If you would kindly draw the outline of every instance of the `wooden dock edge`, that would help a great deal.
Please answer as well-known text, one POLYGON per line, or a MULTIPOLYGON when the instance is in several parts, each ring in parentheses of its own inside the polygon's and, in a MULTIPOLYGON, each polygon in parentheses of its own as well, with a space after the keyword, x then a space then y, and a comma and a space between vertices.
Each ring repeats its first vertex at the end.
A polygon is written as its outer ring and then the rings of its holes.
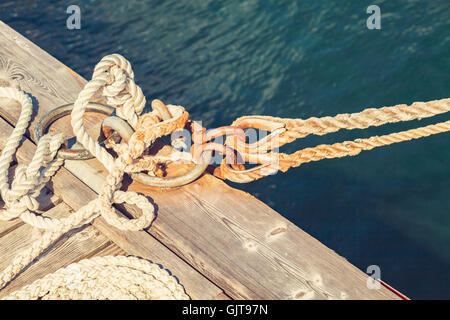
MULTIPOLYGON (((367 275, 257 199, 244 192, 232 188, 210 175, 206 175, 186 187, 170 190, 157 190, 134 183, 127 188, 143 193, 158 206, 157 218, 149 230, 138 232, 124 232, 116 230, 99 217, 93 225, 126 252, 144 257, 161 264, 179 278, 193 299, 227 298, 246 299, 399 299, 396 295, 385 288, 373 290, 366 287, 367 275)), ((0 72, 17 80, 22 89, 34 97, 39 106, 34 117, 30 132, 41 115, 57 106, 74 101, 86 81, 77 74, 2 22, 0 22, 0 72)), ((59 171, 52 181, 51 189, 67 204, 75 210, 94 198, 104 180, 105 170, 96 159, 87 161, 67 161, 65 168, 59 171)), ((1 115, 0 124, 0 145, 4 143, 18 118, 21 109, 16 102, 0 98, 1 115)), ((18 155, 19 161, 28 161, 36 146, 27 140, 22 145, 18 155)), ((53 129, 70 134, 69 119, 63 119, 54 124, 53 129)), ((98 126, 101 117, 90 113, 86 118, 86 123, 93 127, 98 126)), ((127 208, 128 213, 133 213, 133 208, 127 208)))

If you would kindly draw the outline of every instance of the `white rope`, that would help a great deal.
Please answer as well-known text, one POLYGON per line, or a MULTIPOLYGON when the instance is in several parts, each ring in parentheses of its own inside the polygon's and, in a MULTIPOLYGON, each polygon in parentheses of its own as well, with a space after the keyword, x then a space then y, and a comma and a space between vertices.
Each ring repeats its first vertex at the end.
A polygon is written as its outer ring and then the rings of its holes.
POLYGON ((22 91, 15 88, 9 88, 0 87, 0 96, 17 100, 23 106, 17 124, 2 151, 0 158, 0 193, 5 203, 6 210, 0 211, 0 220, 11 220, 16 218, 20 218, 25 222, 37 227, 47 229, 55 228, 55 224, 53 220, 33 213, 39 207, 36 199, 44 185, 62 164, 62 160, 55 157, 57 151, 63 141, 63 136, 59 134, 48 134, 43 137, 38 145, 32 160, 28 166, 18 166, 11 187, 8 183, 8 173, 15 153, 28 126, 32 113, 32 99, 22 91))
POLYGON ((168 272, 157 265, 136 257, 114 256, 106 256, 104 257, 95 257, 72 264, 40 279, 5 297, 5 299, 43 299, 47 300, 56 299, 88 300, 97 299, 130 299, 151 300, 170 299, 185 300, 189 299, 181 285, 168 272))
MULTIPOLYGON (((134 75, 129 62, 119 55, 114 54, 103 58, 96 67, 93 76, 80 93, 75 103, 71 116, 71 124, 78 141, 108 169, 109 173, 97 199, 93 200, 65 219, 53 219, 39 215, 34 212, 38 206, 36 198, 42 188, 64 161, 57 156, 57 152, 63 141, 63 135, 46 134, 39 142, 33 158, 28 166, 18 166, 11 186, 8 185, 8 170, 17 148, 27 128, 32 112, 32 101, 24 92, 14 88, 0 88, 0 96, 14 99, 22 104, 21 115, 0 157, 0 192, 7 208, 0 213, 0 220, 9 220, 18 218, 35 227, 48 230, 27 249, 17 255, 9 266, 0 273, 0 289, 7 285, 10 281, 48 247, 65 233, 73 229, 89 223, 100 215, 110 224, 118 229, 136 231, 148 227, 154 219, 154 207, 145 197, 134 192, 124 192, 119 190, 124 175, 130 167, 135 169, 134 161, 142 155, 143 148, 130 152, 128 145, 121 144, 119 156, 115 159, 88 134, 83 124, 83 115, 89 100, 95 96, 100 96, 117 109, 117 115, 128 121, 133 128, 139 129, 139 116, 145 105, 145 98, 140 87, 133 82, 134 75), (113 209, 113 203, 124 203, 133 204, 142 210, 142 216, 131 220, 117 215, 113 209)), ((165 298, 184 299, 189 298, 175 279, 156 265, 143 260, 131 257, 110 257, 87 260, 75 265, 82 269, 83 291, 69 291, 62 281, 70 274, 71 267, 61 269, 55 273, 41 279, 10 296, 20 298, 84 298, 89 297, 118 299, 139 298, 165 298), (129 289, 130 283, 139 284, 141 289, 135 292, 129 289), (105 275, 118 279, 119 288, 109 283, 113 278, 104 278, 105 275)), ((166 132, 155 123, 152 139, 166 132)), ((155 140, 148 139, 140 142, 147 146, 155 140)), ((169 122, 170 131, 176 128, 173 122, 169 122)))

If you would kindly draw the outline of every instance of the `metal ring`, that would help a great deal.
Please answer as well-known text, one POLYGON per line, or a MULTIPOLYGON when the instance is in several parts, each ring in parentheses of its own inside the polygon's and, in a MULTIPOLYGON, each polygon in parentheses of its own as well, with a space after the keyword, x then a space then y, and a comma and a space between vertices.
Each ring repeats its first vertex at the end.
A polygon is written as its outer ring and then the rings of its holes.
POLYGON ((202 153, 202 156, 199 162, 189 171, 184 174, 178 176, 172 177, 157 177, 142 173, 138 173, 132 174, 132 179, 143 184, 150 186, 162 188, 170 188, 182 186, 188 184, 196 179, 201 176, 208 166, 212 158, 212 151, 207 151, 202 153))
POLYGON ((113 133, 113 131, 119 134, 122 139, 126 142, 128 143, 129 140, 134 132, 134 130, 127 122, 120 118, 115 116, 111 116, 104 119, 101 125, 101 130, 103 134, 106 138, 110 137, 113 133))
MULTIPOLYGON (((41 117, 37 123, 35 130, 35 141, 38 142, 48 129, 53 122, 67 115, 71 114, 74 106, 74 102, 69 104, 63 105, 51 110, 41 117)), ((90 152, 83 148, 79 149, 70 149, 68 146, 68 142, 66 141, 66 146, 58 151, 58 156, 64 159, 71 160, 85 160, 94 158, 94 156, 90 154, 90 152)), ((98 103, 93 102, 89 102, 86 108, 86 112, 96 112, 102 114, 110 115, 116 110, 112 107, 98 103)))

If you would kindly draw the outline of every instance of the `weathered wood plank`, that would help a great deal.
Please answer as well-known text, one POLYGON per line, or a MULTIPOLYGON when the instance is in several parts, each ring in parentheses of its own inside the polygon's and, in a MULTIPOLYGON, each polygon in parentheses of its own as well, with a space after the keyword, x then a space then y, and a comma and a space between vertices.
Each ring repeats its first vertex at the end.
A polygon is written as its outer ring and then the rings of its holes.
MULTIPOLYGON (((109 246, 99 251, 92 254, 92 256, 106 256, 113 255, 111 256, 124 255, 128 255, 128 253, 123 250, 114 243, 111 243, 109 246)), ((90 256, 86 256, 85 259, 92 257, 90 256)))
MULTIPOLYGON (((0 238, 0 248, 2 248, 0 255, 0 269, 4 269, 5 267, 9 265, 15 255, 19 252, 27 248, 34 241, 38 239, 41 235, 43 231, 26 224, 22 224, 22 225, 13 231, 7 234, 0 238)), ((59 218, 68 216, 72 209, 63 203, 62 203, 57 206, 49 210, 46 215, 53 218, 59 218)))
MULTIPOLYGON (((315 298, 391 299, 397 297, 386 289, 370 290, 365 285, 368 276, 258 200, 245 193, 231 188, 224 183, 210 176, 206 175, 191 185, 173 190, 156 190, 133 183, 129 188, 150 195, 159 207, 158 215, 149 232, 219 286, 233 298, 255 298, 278 299, 315 298)), ((0 57, 21 74, 19 82, 22 88, 33 95, 39 102, 38 116, 58 105, 74 101, 85 81, 75 73, 5 25, 0 25, 0 42, 7 44, 0 48, 0 57)), ((98 192, 104 170, 96 160, 66 164, 70 171, 98 192), (86 175, 86 171, 98 173, 86 175)), ((10 105, 1 113, 12 123, 16 122, 19 110, 10 105)), ((69 122, 67 118, 54 126, 58 130, 63 130, 69 122)), ((95 116, 90 120, 95 122, 95 116)))
MULTIPOLYGON (((21 220, 19 220, 15 219, 15 220, 8 221, 4 221, 0 222, 0 238, 24 224, 21 220)), ((4 204, 2 203, 0 203, 0 208, 3 208, 4 204)))

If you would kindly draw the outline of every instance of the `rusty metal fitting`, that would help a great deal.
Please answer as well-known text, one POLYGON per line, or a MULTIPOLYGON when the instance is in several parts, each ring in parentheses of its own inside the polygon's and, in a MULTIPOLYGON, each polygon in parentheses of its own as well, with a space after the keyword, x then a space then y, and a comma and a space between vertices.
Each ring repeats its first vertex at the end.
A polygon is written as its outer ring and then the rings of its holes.
MULTIPOLYGON (((69 104, 63 105, 51 110, 42 116, 37 123, 34 133, 35 142, 39 141, 46 132, 53 122, 67 115, 71 114, 74 106, 74 102, 69 104)), ((58 157, 69 160, 85 160, 95 158, 90 153, 90 152, 83 148, 75 149, 68 147, 68 142, 66 139, 65 146, 58 151, 58 157)), ((89 102, 86 108, 86 112, 96 112, 101 114, 110 115, 114 112, 114 108, 106 105, 94 102, 89 102)), ((77 142, 73 145, 79 145, 77 142)))

